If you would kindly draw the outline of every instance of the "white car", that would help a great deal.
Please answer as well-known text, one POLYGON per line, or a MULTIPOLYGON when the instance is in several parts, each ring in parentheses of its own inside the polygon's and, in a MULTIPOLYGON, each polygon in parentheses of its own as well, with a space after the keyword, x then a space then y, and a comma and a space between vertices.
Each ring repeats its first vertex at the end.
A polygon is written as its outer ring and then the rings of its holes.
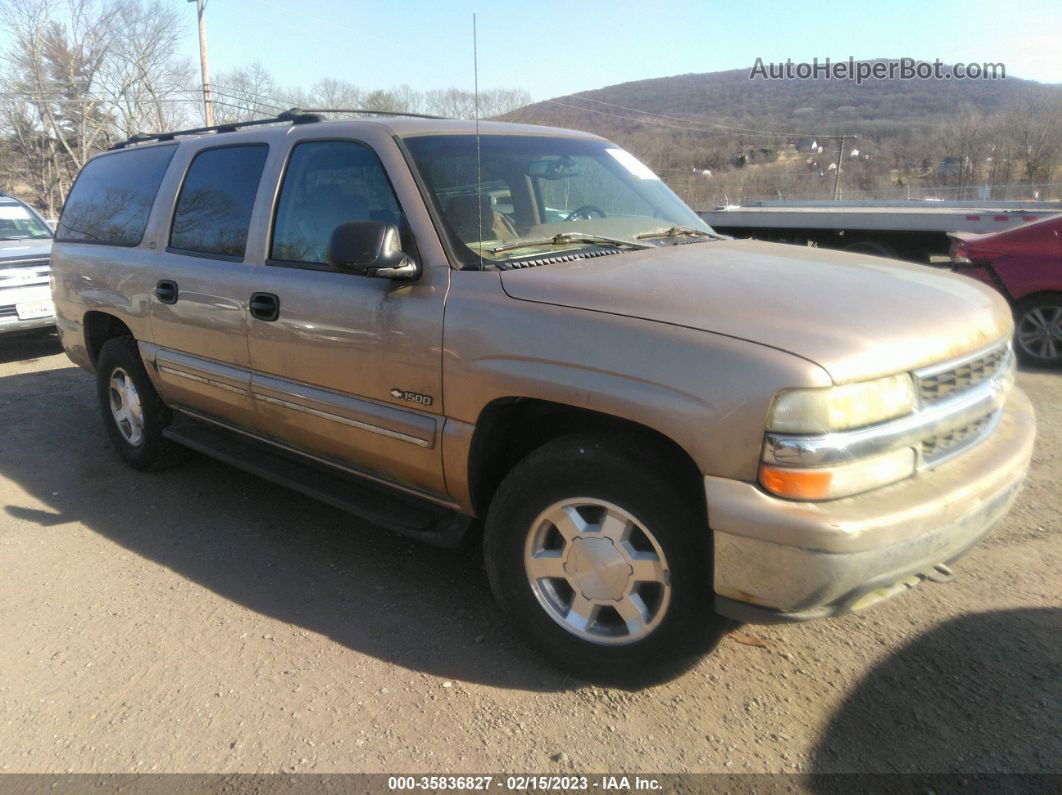
POLYGON ((17 199, 0 193, 0 333, 50 327, 56 322, 49 284, 52 231, 43 219, 30 207, 17 199))

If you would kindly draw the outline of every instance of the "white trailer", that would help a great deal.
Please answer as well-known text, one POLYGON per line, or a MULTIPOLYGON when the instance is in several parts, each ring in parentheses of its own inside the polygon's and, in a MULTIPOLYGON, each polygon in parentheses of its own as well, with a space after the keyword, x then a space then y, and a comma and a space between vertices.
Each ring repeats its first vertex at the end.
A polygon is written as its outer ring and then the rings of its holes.
POLYGON ((700 212, 700 216, 719 232, 741 238, 750 237, 757 239, 854 251, 923 262, 947 255, 950 243, 948 234, 954 232, 994 232, 1062 213, 1062 202, 1012 201, 1005 202, 908 200, 884 201, 759 201, 743 205, 728 205, 700 212))

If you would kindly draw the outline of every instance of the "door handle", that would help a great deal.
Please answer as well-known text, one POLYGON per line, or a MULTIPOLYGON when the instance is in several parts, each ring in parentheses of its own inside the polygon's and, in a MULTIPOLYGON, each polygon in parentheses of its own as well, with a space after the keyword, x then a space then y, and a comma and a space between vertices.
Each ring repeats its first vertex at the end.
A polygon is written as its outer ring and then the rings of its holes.
POLYGON ((251 295, 249 303, 249 309, 250 313, 254 318, 265 321, 275 321, 279 315, 279 298, 274 294, 262 292, 256 292, 251 295))
POLYGON ((175 304, 178 299, 179 292, 177 282, 170 280, 161 280, 157 282, 155 290, 155 295, 161 303, 170 304, 175 304))

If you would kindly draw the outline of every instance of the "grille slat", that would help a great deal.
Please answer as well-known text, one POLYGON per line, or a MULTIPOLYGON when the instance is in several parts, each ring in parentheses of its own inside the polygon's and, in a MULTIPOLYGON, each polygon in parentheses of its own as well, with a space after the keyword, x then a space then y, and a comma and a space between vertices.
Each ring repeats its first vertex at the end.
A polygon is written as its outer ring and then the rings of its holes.
MULTIPOLYGON (((1012 355, 1008 343, 1002 343, 991 349, 957 361, 923 369, 914 373, 920 404, 923 408, 947 399, 955 398, 1000 374, 1012 365, 1012 355)), ((970 422, 923 439, 920 443, 922 465, 931 466, 978 443, 988 434, 999 415, 998 410, 970 422)))
POLYGON ((1006 365, 1009 354, 1009 348, 1004 344, 976 358, 961 363, 952 368, 923 375, 916 374, 920 400, 924 406, 965 391, 994 376, 1006 365))
POLYGON ((965 425, 954 428, 923 440, 921 446, 923 461, 927 464, 932 464, 974 442, 984 433, 991 423, 995 415, 989 414, 981 418, 965 425))

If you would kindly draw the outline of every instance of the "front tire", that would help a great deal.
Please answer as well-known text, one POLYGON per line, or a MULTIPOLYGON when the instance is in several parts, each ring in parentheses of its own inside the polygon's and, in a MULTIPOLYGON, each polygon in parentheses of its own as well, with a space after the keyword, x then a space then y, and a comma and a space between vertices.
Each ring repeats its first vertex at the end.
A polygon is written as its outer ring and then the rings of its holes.
POLYGON ((180 458, 181 448, 162 436, 162 431, 172 422, 172 413, 159 397, 146 372, 136 341, 131 336, 108 339, 102 347, 97 364, 97 390, 103 422, 113 446, 126 463, 138 470, 159 470, 174 463, 180 458))
POLYGON ((1062 294, 1053 293, 1033 297, 1019 302, 1015 307, 1015 347, 1022 362, 1027 365, 1046 367, 1062 367, 1062 294))
POLYGON ((486 519, 484 550, 489 578, 494 595, 528 643, 563 669, 589 680, 639 686, 656 682, 686 670, 721 637, 729 622, 714 613, 710 570, 710 530, 668 477, 665 459, 646 454, 645 446, 630 438, 620 442, 597 436, 575 435, 555 440, 532 453, 505 478, 493 500, 486 519))

